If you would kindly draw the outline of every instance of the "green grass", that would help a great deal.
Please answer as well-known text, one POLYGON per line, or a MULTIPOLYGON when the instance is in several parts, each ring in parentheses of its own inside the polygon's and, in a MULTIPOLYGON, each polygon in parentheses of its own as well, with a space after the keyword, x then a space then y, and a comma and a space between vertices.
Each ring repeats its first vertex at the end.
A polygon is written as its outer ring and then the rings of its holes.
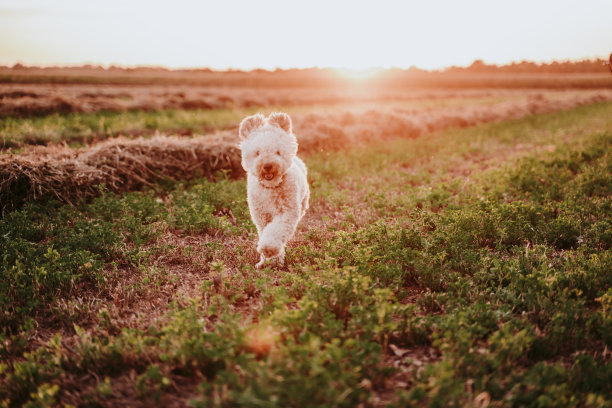
POLYGON ((0 118, 0 136, 3 148, 18 147, 33 144, 61 143, 65 142, 75 145, 81 145, 119 135, 130 137, 142 135, 152 135, 157 131, 161 132, 186 131, 198 134, 207 133, 215 129, 222 129, 235 124, 245 115, 255 110, 220 110, 177 110, 110 112, 59 114, 24 119, 10 117, 0 118))
POLYGON ((104 265, 122 262, 138 265, 140 259, 148 257, 151 253, 165 250, 159 239, 164 228, 180 229, 196 234, 217 232, 231 234, 252 230, 243 195, 244 182, 233 182, 223 179, 216 183, 203 180, 187 186, 181 184, 175 190, 165 193, 165 202, 148 192, 127 194, 121 197, 105 192, 91 203, 75 207, 61 206, 56 202, 29 205, 25 209, 9 213, 0 220, 0 248, 3 262, 0 270, 2 295, 0 299, 0 324, 5 335, 13 333, 29 321, 28 317, 35 309, 57 297, 69 296, 78 282, 86 282, 99 288, 107 278, 104 265), (232 214, 235 226, 222 214, 216 217, 215 212, 223 209, 232 214), (155 244, 146 251, 142 248, 151 242, 155 244))
POLYGON ((467 129, 451 130, 418 139, 307 157, 313 195, 311 211, 314 220, 287 251, 288 268, 253 269, 255 237, 246 206, 244 181, 194 182, 120 196, 108 194, 73 208, 50 203, 10 213, 1 220, 2 269, 2 363, 0 367, 0 398, 5 404, 41 406, 57 404, 114 405, 123 394, 142 403, 163 405, 175 397, 196 406, 373 406, 378 396, 393 406, 469 406, 488 401, 497 406, 609 406, 612 402, 612 364, 603 351, 612 346, 612 199, 612 103, 467 129), (167 295, 171 301, 159 319, 126 325, 114 311, 114 286, 128 270, 134 277, 136 290, 123 288, 122 293, 148 301, 167 295), (201 280, 185 297, 173 293, 188 267, 201 268, 201 280), (39 347, 28 340, 42 326, 63 328, 39 347), (96 305, 84 308, 86 293, 96 293, 96 305), (423 361, 422 352, 431 349, 435 358, 423 361))

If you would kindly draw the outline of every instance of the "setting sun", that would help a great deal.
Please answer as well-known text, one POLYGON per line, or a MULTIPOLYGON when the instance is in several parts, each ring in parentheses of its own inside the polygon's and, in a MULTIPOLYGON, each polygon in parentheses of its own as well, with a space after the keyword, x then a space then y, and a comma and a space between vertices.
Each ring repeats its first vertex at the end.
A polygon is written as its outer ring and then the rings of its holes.
POLYGON ((379 68, 360 68, 362 69, 355 68, 351 69, 347 68, 343 68, 334 70, 342 77, 354 80, 363 80, 375 77, 383 72, 383 70, 379 68))

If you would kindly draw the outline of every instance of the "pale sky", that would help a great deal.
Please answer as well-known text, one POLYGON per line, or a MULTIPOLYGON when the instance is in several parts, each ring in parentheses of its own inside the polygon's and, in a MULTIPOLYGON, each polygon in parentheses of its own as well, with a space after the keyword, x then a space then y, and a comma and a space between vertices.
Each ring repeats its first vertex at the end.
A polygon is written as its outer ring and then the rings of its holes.
POLYGON ((547 1, 529 0, 500 1, 460 0, 453 1, 431 0, 409 1, 281 0, 149 1, 133 0, 0 0, 0 65, 10 65, 19 62, 29 65, 70 65, 80 64, 163 65, 169 67, 210 67, 216 69, 239 68, 345 67, 356 69, 418 66, 429 70, 452 65, 468 65, 476 59, 499 64, 526 59, 538 62, 601 57, 607 58, 612 50, 612 0, 547 1))

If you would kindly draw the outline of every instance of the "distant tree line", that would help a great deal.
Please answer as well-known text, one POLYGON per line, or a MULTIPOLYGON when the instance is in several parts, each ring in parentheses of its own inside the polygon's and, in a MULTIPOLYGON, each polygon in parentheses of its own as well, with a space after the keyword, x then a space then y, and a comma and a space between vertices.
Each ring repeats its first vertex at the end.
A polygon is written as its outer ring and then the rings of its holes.
MULTIPOLYGON (((607 60, 599 59, 587 59, 572 61, 555 61, 547 63, 539 63, 528 61, 513 62, 505 65, 486 64, 482 59, 477 59, 470 65, 466 67, 453 66, 440 70, 444 72, 501 73, 596 73, 608 70, 605 66, 607 60)), ((238 73, 252 72, 261 74, 270 73, 308 73, 312 75, 323 74, 329 69, 313 68, 276 69, 272 71, 263 69, 244 70, 236 69, 230 69, 226 71, 218 71, 207 67, 184 69, 170 69, 160 66, 121 66, 113 65, 104 67, 90 64, 66 67, 46 67, 28 66, 17 62, 12 67, 0 66, 3 69, 10 69, 18 71, 45 70, 55 70, 60 69, 67 72, 74 71, 107 72, 121 72, 125 73, 148 72, 205 73, 223 72, 238 73)), ((415 73, 424 73, 428 70, 425 70, 413 66, 407 69, 391 68, 391 72, 405 71, 415 73)))
POLYGON ((537 63, 530 61, 513 62, 509 64, 504 65, 486 64, 483 60, 479 59, 473 62, 469 67, 461 67, 453 66, 444 70, 447 72, 463 72, 486 73, 502 72, 515 73, 592 73, 601 72, 607 70, 605 66, 607 60, 601 59, 587 59, 575 61, 555 61, 548 63, 537 63))

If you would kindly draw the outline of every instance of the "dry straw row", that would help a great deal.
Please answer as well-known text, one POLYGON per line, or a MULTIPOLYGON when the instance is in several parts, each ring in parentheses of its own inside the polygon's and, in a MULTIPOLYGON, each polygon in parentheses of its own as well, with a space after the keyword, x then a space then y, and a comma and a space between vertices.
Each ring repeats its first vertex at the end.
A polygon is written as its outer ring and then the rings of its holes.
POLYGON ((88 150, 79 151, 71 155, 62 152, 45 156, 29 155, 7 156, 0 158, 0 203, 4 211, 20 207, 28 201, 54 199, 72 204, 82 198, 94 196, 98 193, 97 186, 104 184, 110 190, 116 192, 130 191, 153 185, 163 179, 175 180, 199 177, 213 177, 218 171, 227 171, 233 177, 241 176, 240 152, 235 143, 212 137, 205 137, 193 139, 159 135, 149 139, 135 139, 115 138, 99 144, 88 150))
MULTIPOLYGON (((158 135, 149 139, 137 139, 115 138, 86 149, 75 151, 67 148, 47 147, 34 148, 24 154, 0 156, 0 203, 3 211, 18 208, 28 201, 54 199, 69 203, 95 195, 100 191, 96 187, 104 183, 110 191, 119 192, 135 190, 154 185, 162 179, 176 180, 200 177, 213 178, 218 171, 228 171, 233 178, 242 175, 236 130, 205 137, 187 138, 158 135)), ((412 138, 450 127, 461 127, 569 108, 583 104, 612 99, 612 92, 553 100, 540 97, 517 103, 501 103, 496 105, 447 108, 421 111, 389 108, 385 109, 308 115, 297 117, 295 123, 301 154, 321 151, 338 150, 379 140, 398 138, 412 138)))

